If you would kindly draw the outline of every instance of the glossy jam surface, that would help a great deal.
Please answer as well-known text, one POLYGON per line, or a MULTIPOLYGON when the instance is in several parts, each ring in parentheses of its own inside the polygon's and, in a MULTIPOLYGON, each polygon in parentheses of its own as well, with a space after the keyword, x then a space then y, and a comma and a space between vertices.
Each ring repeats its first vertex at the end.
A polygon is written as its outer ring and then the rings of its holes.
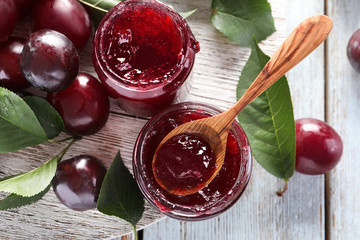
POLYGON ((214 152, 209 145, 207 141, 198 136, 189 134, 180 134, 170 139, 161 146, 158 151, 154 166, 155 173, 160 184, 164 185, 165 189, 172 190, 180 189, 182 190, 191 189, 207 181, 212 175, 216 169, 214 152))
POLYGON ((194 194, 184 196, 174 195, 165 190, 157 183, 152 170, 152 162, 153 156, 158 145, 165 136, 172 130, 183 123, 217 114, 220 112, 204 105, 188 103, 182 103, 173 106, 152 118, 145 126, 139 136, 134 151, 134 161, 133 166, 136 179, 144 195, 151 204, 167 215, 178 219, 189 220, 195 220, 206 219, 217 215, 224 211, 234 204, 245 188, 249 179, 252 165, 251 151, 245 134, 238 123, 234 123, 229 134, 224 164, 219 173, 209 185, 200 191, 194 194))
POLYGON ((109 96, 116 99, 120 107, 128 113, 138 116, 148 117, 171 105, 177 99, 181 99, 187 89, 184 83, 188 78, 193 66, 196 53, 200 50, 199 45, 186 22, 178 13, 168 6, 156 0, 127 0, 113 7, 105 16, 96 31, 94 38, 92 51, 93 65, 109 96))
POLYGON ((124 10, 120 16, 112 20, 103 36, 101 51, 106 52, 104 59, 113 74, 119 77, 117 79, 130 87, 135 87, 146 88, 164 82, 173 74, 175 69, 181 58, 181 53, 183 40, 180 32, 174 22, 166 11, 162 11, 162 6, 159 10, 150 3, 146 3, 141 5, 135 5, 124 10))

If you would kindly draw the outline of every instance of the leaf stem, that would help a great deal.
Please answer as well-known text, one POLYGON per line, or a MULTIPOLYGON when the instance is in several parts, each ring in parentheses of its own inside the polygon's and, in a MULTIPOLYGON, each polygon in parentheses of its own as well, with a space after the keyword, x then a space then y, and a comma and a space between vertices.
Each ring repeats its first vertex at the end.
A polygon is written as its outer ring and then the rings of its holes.
POLYGON ((76 137, 72 137, 73 140, 57 155, 58 157, 58 162, 60 162, 65 154, 74 143, 82 138, 83 137, 74 136, 76 137))
POLYGON ((136 225, 132 225, 133 229, 133 233, 135 237, 135 240, 138 240, 138 236, 137 232, 136 225))
POLYGON ((287 191, 288 183, 289 179, 287 179, 284 181, 285 183, 284 187, 281 191, 281 189, 276 192, 277 196, 282 197, 285 192, 287 191))
POLYGON ((55 143, 59 143, 64 142, 71 139, 72 139, 76 138, 72 136, 64 139, 58 140, 48 140, 48 142, 55 143))

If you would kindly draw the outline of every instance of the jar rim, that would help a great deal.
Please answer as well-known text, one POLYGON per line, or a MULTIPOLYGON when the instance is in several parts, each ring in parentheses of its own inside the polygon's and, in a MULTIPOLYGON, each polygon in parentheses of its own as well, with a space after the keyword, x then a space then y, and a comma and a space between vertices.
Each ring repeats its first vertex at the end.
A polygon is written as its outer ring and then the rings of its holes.
POLYGON ((191 49, 191 37, 192 33, 188 25, 184 19, 175 11, 167 5, 157 0, 126 0, 128 1, 121 2, 111 9, 104 17, 100 23, 95 33, 93 41, 93 54, 99 66, 108 79, 111 79, 112 83, 116 85, 120 90, 128 92, 132 92, 135 94, 145 94, 150 96, 154 93, 158 93, 158 91, 165 87, 170 87, 175 88, 178 86, 180 86, 185 79, 178 83, 173 86, 171 86, 183 69, 188 57, 189 53, 191 49), (182 43, 182 56, 178 63, 174 65, 170 71, 176 69, 172 75, 164 83, 158 84, 150 88, 146 88, 144 89, 136 87, 130 87, 122 81, 117 81, 116 78, 122 78, 112 72, 108 66, 108 63, 105 62, 100 51, 101 39, 104 33, 107 29, 106 23, 111 20, 115 18, 118 14, 121 14, 121 9, 126 6, 133 4, 143 4, 145 3, 155 3, 160 5, 163 9, 167 11, 166 14, 171 16, 179 31, 181 35, 182 43))

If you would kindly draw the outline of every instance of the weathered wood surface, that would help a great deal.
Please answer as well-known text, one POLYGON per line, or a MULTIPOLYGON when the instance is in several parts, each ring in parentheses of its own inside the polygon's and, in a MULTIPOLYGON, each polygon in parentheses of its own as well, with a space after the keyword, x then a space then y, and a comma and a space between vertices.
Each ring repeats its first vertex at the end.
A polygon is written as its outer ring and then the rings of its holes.
POLYGON ((333 30, 326 44, 326 51, 323 47, 314 53, 288 74, 287 73, 293 100, 295 118, 312 117, 325 120, 337 130, 343 139, 344 151, 341 162, 335 169, 325 176, 305 176, 297 173, 290 182, 289 189, 282 201, 277 201, 266 188, 270 188, 274 180, 267 177, 256 166, 252 178, 253 187, 248 190, 248 200, 252 203, 251 208, 239 211, 242 200, 223 216, 206 222, 196 223, 185 223, 167 219, 145 229, 144 239, 293 239, 326 239, 330 240, 347 239, 360 239, 360 208, 357 201, 360 194, 360 181, 358 176, 360 165, 356 147, 360 140, 360 132, 357 119, 360 115, 360 74, 355 72, 350 65, 346 56, 346 45, 351 35, 360 25, 360 16, 357 12, 360 8, 360 2, 356 0, 347 1, 333 0, 318 1, 304 0, 285 1, 287 33, 300 21, 304 18, 313 14, 325 13, 333 19, 334 23, 333 30))
POLYGON ((326 72, 327 79, 326 92, 326 119, 339 133, 342 137, 344 145, 344 150, 342 159, 338 166, 326 176, 326 190, 328 207, 327 218, 328 234, 328 239, 334 240, 360 239, 360 208, 359 204, 360 192, 360 158, 359 154, 360 132, 359 124, 360 112, 360 74, 355 71, 349 63, 346 54, 346 48, 349 39, 355 30, 360 29, 360 1, 356 0, 341 1, 339 0, 326 0, 328 15, 334 20, 334 25, 332 35, 329 39, 326 54, 327 59, 326 72))
MULTIPOLYGON (((360 117, 360 75, 353 70, 347 61, 345 48, 351 33, 360 26, 360 2, 356 0, 343 1, 337 0, 314 1, 310 0, 270 0, 278 31, 260 45, 267 54, 272 55, 285 37, 300 21, 309 16, 326 12, 334 21, 334 29, 327 42, 326 49, 322 46, 301 63, 287 75, 293 99, 295 118, 310 117, 327 120, 340 134, 344 141, 344 155, 338 167, 326 176, 306 176, 297 174, 291 179, 287 193, 280 199, 274 193, 283 186, 283 182, 273 177, 255 163, 251 180, 245 193, 235 206, 220 216, 203 222, 185 222, 169 219, 160 220, 163 216, 148 206, 138 228, 146 227, 144 231, 144 240, 159 239, 159 240, 225 239, 325 239, 326 234, 330 239, 360 239, 360 208, 356 201, 360 193, 360 181, 357 176, 360 166, 355 146, 360 140, 360 132, 356 125, 356 117, 360 117)), ((201 46, 201 51, 197 56, 192 80, 186 100, 203 101, 226 109, 236 102, 235 89, 241 71, 249 55, 249 49, 242 48, 233 43, 213 28, 209 21, 211 0, 185 1, 165 0, 181 11, 197 8, 198 12, 187 20, 201 46)), ((108 217, 96 211, 74 212, 61 205, 51 189, 44 199, 33 205, 14 210, 0 212, 0 239, 107 239, 127 233, 132 229, 128 224, 113 217, 108 217)), ((147 120, 125 115, 112 100, 112 112, 108 123, 102 131, 75 144, 66 157, 85 153, 100 157, 108 167, 119 149, 126 164, 131 170, 131 160, 133 145, 138 133, 147 120)), ((33 169, 60 151, 62 147, 52 144, 44 144, 13 153, 0 155, 0 178, 9 175, 33 169)), ((81 71, 94 72, 90 62, 90 44, 81 54, 81 71)), ((29 30, 26 25, 17 30, 17 35, 22 35, 29 30)))
MULTIPOLYGON (((144 229, 144 240, 162 240, 171 239, 175 240, 218 239, 236 240, 245 239, 324 239, 325 235, 324 184, 324 176, 306 176, 296 173, 289 183, 289 189, 281 199, 274 193, 283 186, 283 182, 264 171, 259 164, 255 163, 250 183, 245 193, 237 203, 228 211, 216 218, 201 222, 190 223, 166 219, 144 229)), ((316 51, 287 74, 293 101, 295 118, 310 117, 324 119, 325 78, 324 73, 324 46, 320 46, 316 51)), ((270 1, 275 18, 278 32, 265 41, 264 45, 271 43, 273 51, 279 46, 287 34, 303 20, 311 15, 324 13, 324 5, 323 1, 302 0, 280 1, 270 1), (284 25, 283 19, 287 19, 284 25)), ((229 71, 222 72, 222 78, 231 78, 233 83, 231 91, 227 96, 231 97, 230 104, 237 101, 233 93, 238 80, 239 72, 243 66, 225 65, 229 71)), ((234 46, 229 53, 235 56, 242 51, 234 46)), ((272 54, 271 50, 266 53, 272 54)), ((264 49, 267 46, 260 46, 264 49)), ((226 98, 223 93, 222 98, 226 98)), ((219 100, 214 104, 219 104, 219 100)))

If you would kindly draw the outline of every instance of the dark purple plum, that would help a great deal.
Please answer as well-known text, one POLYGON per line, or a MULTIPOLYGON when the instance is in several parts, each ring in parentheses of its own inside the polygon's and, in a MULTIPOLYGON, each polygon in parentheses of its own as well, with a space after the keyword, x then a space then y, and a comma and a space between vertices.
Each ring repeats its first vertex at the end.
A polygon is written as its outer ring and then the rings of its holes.
POLYGON ((19 66, 19 56, 22 50, 24 45, 25 39, 16 37, 11 37, 8 41, 0 45, 0 86, 7 88, 11 90, 16 90, 23 89, 30 86, 30 83, 25 79, 21 73, 19 66))
POLYGON ((84 136, 93 134, 100 130, 106 123, 109 116, 110 107, 109 100, 105 90, 100 82, 95 78, 89 74, 80 72, 75 81, 65 90, 58 92, 48 93, 47 99, 52 106, 56 109, 62 118, 67 132, 74 135, 84 136))
POLYGON ((14 1, 16 6, 18 10, 18 17, 20 18, 24 18, 30 14, 31 12, 32 7, 33 7, 37 0, 12 0, 14 1))
POLYGON ((64 35, 53 30, 39 30, 39 31, 32 33, 25 43, 22 51, 20 55, 19 65, 23 75, 31 84, 40 89, 49 92, 55 92, 63 90, 69 86, 75 79, 79 70, 79 59, 77 50, 68 38, 64 35))
POLYGON ((16 6, 14 0, 0 0, 0 42, 2 42, 7 41, 10 36, 12 33, 16 25, 18 17, 18 11, 16 6))
POLYGON ((296 131, 296 171, 306 174, 312 175, 323 174, 328 172, 336 166, 340 160, 343 149, 343 144, 341 138, 333 128, 323 121, 311 118, 303 118, 295 121, 296 131))
POLYGON ((102 183, 107 170, 106 168, 100 160, 93 156, 87 155, 81 155, 73 158, 61 161, 58 165, 56 173, 52 183, 53 189, 58 199, 66 206, 74 210, 82 211, 95 208, 102 183))
POLYGON ((73 43, 77 49, 83 48, 87 42, 90 36, 92 31, 92 27, 89 15, 82 5, 76 0, 39 0, 34 8, 32 18, 32 30, 36 31, 40 29, 50 29, 55 30, 62 33, 68 37, 73 43))
POLYGON ((354 32, 349 41, 347 47, 347 55, 351 65, 353 66, 356 71, 360 72, 360 29, 359 29, 355 32, 354 32))

